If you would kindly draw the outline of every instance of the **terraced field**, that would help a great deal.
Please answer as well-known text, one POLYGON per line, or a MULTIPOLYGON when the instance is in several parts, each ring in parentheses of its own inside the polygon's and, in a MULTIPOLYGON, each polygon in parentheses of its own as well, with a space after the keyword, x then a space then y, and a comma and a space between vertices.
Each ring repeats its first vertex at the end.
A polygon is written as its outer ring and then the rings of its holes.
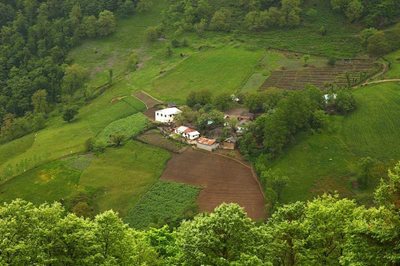
POLYGON ((356 84, 370 76, 379 70, 379 66, 375 64, 372 60, 366 59, 350 59, 348 60, 341 60, 336 62, 335 66, 314 67, 310 67, 302 69, 290 70, 281 70, 273 71, 268 79, 267 79, 260 89, 264 90, 273 87, 296 90, 297 89, 302 89, 307 85, 313 85, 322 88, 327 88, 333 84, 341 87, 356 84))

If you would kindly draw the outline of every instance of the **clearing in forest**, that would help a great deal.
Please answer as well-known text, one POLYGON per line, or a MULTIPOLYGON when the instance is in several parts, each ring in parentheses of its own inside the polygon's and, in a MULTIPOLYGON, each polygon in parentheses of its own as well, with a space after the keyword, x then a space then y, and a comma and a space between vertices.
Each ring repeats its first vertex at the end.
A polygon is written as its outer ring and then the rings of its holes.
POLYGON ((215 154, 189 149, 182 153, 173 155, 172 159, 168 162, 167 167, 160 179, 185 183, 204 188, 200 192, 198 199, 198 203, 200 211, 210 212, 222 203, 236 203, 243 207, 251 218, 258 220, 265 218, 264 198, 259 185, 250 168, 234 160, 215 154))

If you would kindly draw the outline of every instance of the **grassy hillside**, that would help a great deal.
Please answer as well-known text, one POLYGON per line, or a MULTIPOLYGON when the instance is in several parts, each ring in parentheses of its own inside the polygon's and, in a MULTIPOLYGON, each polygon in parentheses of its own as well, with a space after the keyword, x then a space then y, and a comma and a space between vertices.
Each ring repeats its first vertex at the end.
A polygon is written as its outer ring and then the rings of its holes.
MULTIPOLYGON (((307 0, 305 10, 315 8, 319 14, 314 18, 306 18, 303 25, 297 28, 253 33, 240 32, 222 33, 207 32, 204 38, 191 33, 178 35, 168 32, 166 38, 152 43, 147 42, 145 36, 147 27, 157 25, 162 19, 161 13, 167 6, 167 1, 158 1, 149 12, 135 15, 128 19, 120 20, 115 34, 106 38, 86 41, 69 54, 69 61, 83 66, 89 69, 91 76, 88 86, 94 91, 108 80, 108 72, 111 68, 114 73, 114 84, 95 99, 82 107, 75 121, 66 124, 57 112, 48 121, 48 127, 41 131, 0 146, 0 177, 16 177, 0 186, 0 200, 9 200, 18 196, 36 202, 73 198, 81 192, 88 193, 96 209, 103 210, 114 208, 124 215, 157 180, 169 156, 166 151, 134 142, 120 149, 109 149, 103 154, 84 163, 79 159, 75 164, 84 166, 75 167, 60 158, 68 158, 72 155, 85 152, 86 139, 97 136, 114 122, 142 112, 146 106, 130 95, 137 90, 144 90, 162 100, 183 103, 188 93, 194 90, 209 89, 214 93, 244 91, 255 91, 273 70, 283 67, 288 69, 303 67, 300 53, 295 60, 284 52, 268 48, 288 49, 301 53, 320 54, 326 58, 311 56, 310 64, 317 66, 325 63, 328 57, 353 57, 362 50, 357 39, 359 28, 348 24, 341 16, 330 11, 327 1, 307 0), (133 50, 139 55, 139 66, 135 72, 126 70, 127 57, 133 50), (187 39, 188 47, 174 48, 172 56, 166 56, 166 48, 174 37, 180 40, 187 39), (323 25, 327 30, 327 36, 322 36, 318 31, 323 25)), ((308 137, 304 136, 281 158, 271 166, 292 178, 284 197, 285 202, 308 198, 323 190, 337 189, 350 195, 363 195, 368 193, 353 190, 349 184, 357 169, 356 163, 360 157, 369 156, 379 159, 386 165, 399 158, 393 147, 399 144, 397 136, 400 126, 398 122, 399 104, 398 85, 381 84, 357 90, 356 95, 360 108, 348 118, 334 117, 329 128, 326 132, 308 137)), ((399 65, 394 63, 392 71, 386 77, 396 77, 399 65)), ((389 56, 396 63, 398 52, 389 56)))
POLYGON ((239 48, 226 47, 218 49, 212 49, 194 54, 171 70, 158 78, 153 83, 153 88, 149 91, 160 98, 172 101, 182 102, 190 92, 196 90, 207 89, 216 94, 225 92, 230 93, 235 93, 241 86, 244 80, 252 74, 257 63, 261 58, 263 53, 261 50, 255 51, 250 51, 239 48))
POLYGON ((272 164, 272 168, 281 172, 290 178, 290 182, 283 196, 285 202, 308 199, 324 191, 338 191, 344 196, 354 196, 363 199, 369 195, 378 180, 374 180, 373 184, 366 192, 352 188, 351 183, 357 172, 359 159, 369 156, 380 161, 381 175, 385 174, 387 168, 400 159, 400 155, 396 147, 400 147, 399 133, 400 129, 400 122, 398 118, 400 113, 400 85, 390 84, 382 84, 358 89, 355 92, 358 108, 355 112, 347 117, 332 117, 327 130, 322 133, 309 136, 304 136, 294 145, 286 151, 285 155, 272 164))
POLYGON ((118 211, 123 216, 154 183, 158 180, 170 155, 166 151, 136 142, 130 142, 123 147, 109 150, 99 156, 88 155, 82 156, 74 156, 44 164, 12 179, 0 187, 0 201, 10 201, 16 198, 21 198, 37 204, 56 201, 70 202, 71 207, 82 198, 89 202, 96 212, 111 209, 118 211))

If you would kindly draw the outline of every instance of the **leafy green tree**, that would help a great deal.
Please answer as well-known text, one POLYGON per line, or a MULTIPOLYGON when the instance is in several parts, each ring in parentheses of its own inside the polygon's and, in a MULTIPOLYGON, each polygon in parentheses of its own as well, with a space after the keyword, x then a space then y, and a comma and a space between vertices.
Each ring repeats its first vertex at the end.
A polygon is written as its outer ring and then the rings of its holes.
POLYGON ((346 7, 345 14, 348 19, 352 22, 358 19, 362 16, 364 7, 363 6, 362 2, 359 0, 350 0, 346 7))
POLYGON ((304 64, 302 65, 306 67, 307 65, 308 67, 308 61, 310 60, 311 56, 307 54, 303 56, 303 59, 302 57, 304 64))
POLYGON ((176 243, 178 250, 178 262, 184 265, 226 265, 240 260, 242 255, 246 255, 251 252, 252 246, 256 239, 256 235, 253 231, 255 226, 253 222, 247 217, 245 212, 237 204, 223 204, 216 208, 213 213, 195 217, 193 221, 184 221, 176 232, 176 243))
POLYGON ((122 16, 123 17, 127 17, 133 14, 135 10, 135 5, 133 1, 131 0, 125 0, 118 10, 118 14, 122 16))
POLYGON ((215 110, 211 110, 213 111, 203 113, 198 117, 196 125, 201 130, 217 128, 218 127, 223 126, 224 122, 224 115, 222 112, 215 110))
POLYGON ((335 105, 336 111, 342 114, 347 114, 355 110, 356 108, 356 101, 353 94, 350 90, 346 89, 341 89, 343 90, 338 91, 336 95, 335 105))
POLYGON ((389 50, 391 49, 387 39, 384 33, 380 31, 369 37, 367 43, 368 41, 367 49, 368 53, 373 56, 381 56, 386 54, 391 51, 389 50))
POLYGON ((367 47, 369 38, 373 36, 379 32, 377 29, 373 28, 369 28, 362 30, 360 33, 360 38, 361 44, 365 47, 367 47))
POLYGON ((39 90, 35 92, 32 97, 32 103, 34 108, 34 112, 37 113, 45 113, 47 112, 49 108, 47 100, 47 91, 45 90, 39 90))
POLYGON ((276 193, 277 197, 277 202, 281 202, 282 196, 282 194, 285 188, 288 184, 289 182, 289 178, 278 173, 267 170, 269 171, 265 171, 262 173, 262 177, 264 180, 265 185, 272 188, 272 190, 276 193))
POLYGON ((229 9, 225 8, 223 8, 215 12, 210 22, 210 27, 212 30, 219 31, 223 31, 227 32, 231 30, 232 18, 232 13, 229 9))
POLYGON ((128 61, 128 69, 134 71, 137 69, 137 66, 139 62, 139 59, 137 54, 135 50, 134 50, 129 54, 128 61))
POLYGON ((148 27, 146 31, 146 37, 149 42, 155 42, 160 36, 160 31, 158 27, 148 27))
POLYGON ((74 65, 66 66, 63 81, 63 91, 65 95, 72 95, 78 90, 82 88, 89 77, 89 74, 86 68, 82 67, 81 66, 77 64, 72 64, 74 65))
POLYGON ((379 207, 374 207, 367 209, 360 207, 356 210, 354 219, 347 225, 345 237, 346 240, 340 262, 343 265, 397 265, 400 261, 399 251, 400 249, 400 219, 398 213, 391 208, 379 207))
POLYGON ((399 205, 400 199, 400 162, 395 165, 395 167, 391 170, 389 170, 387 179, 382 178, 379 185, 375 191, 375 200, 383 206, 393 207, 396 209, 400 209, 400 203, 399 205))
POLYGON ((229 93, 223 93, 216 96, 213 101, 214 106, 218 109, 222 111, 225 111, 229 109, 232 105, 232 101, 231 97, 229 93))
POLYGON ((364 189, 368 187, 371 181, 371 180, 374 176, 374 168, 376 163, 375 160, 370 157, 360 158, 359 167, 360 169, 357 178, 360 187, 364 189))
POLYGON ((99 15, 99 17, 97 21, 97 31, 100 37, 101 36, 107 36, 115 32, 116 30, 116 24, 117 26, 116 20, 114 16, 113 12, 107 10, 103 10, 99 15))
POLYGON ((64 121, 68 122, 68 123, 72 121, 76 116, 78 113, 79 112, 77 107, 75 106, 71 106, 73 107, 68 107, 64 110, 63 115, 63 117, 64 121))
POLYGON ((146 12, 150 10, 153 5, 153 1, 151 0, 139 0, 136 5, 136 9, 139 13, 144 12, 146 12))
POLYGON ((186 103, 189 107, 193 107, 196 105, 205 106, 203 105, 210 104, 212 101, 212 95, 210 91, 206 90, 202 90, 198 91, 194 91, 190 92, 188 96, 187 95, 186 103))
POLYGON ((117 133, 110 136, 110 142, 113 146, 117 147, 122 146, 124 141, 125 141, 125 136, 122 134, 117 133))
POLYGON ((95 38, 97 35, 97 20, 95 16, 85 16, 83 19, 82 26, 83 30, 88 38, 95 38))

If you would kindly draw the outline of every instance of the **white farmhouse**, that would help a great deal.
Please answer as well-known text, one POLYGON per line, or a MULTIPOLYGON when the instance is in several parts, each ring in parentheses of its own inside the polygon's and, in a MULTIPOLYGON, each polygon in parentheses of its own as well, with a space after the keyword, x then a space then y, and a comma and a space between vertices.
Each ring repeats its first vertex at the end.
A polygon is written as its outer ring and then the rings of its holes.
POLYGON ((189 140, 194 140, 200 137, 200 133, 197 131, 191 128, 185 126, 181 126, 175 129, 175 133, 180 135, 185 138, 189 140))
POLYGON ((155 114, 155 121, 157 121, 163 123, 169 123, 173 122, 174 118, 177 114, 181 113, 182 111, 175 107, 171 107, 173 108, 168 108, 156 111, 155 114))

